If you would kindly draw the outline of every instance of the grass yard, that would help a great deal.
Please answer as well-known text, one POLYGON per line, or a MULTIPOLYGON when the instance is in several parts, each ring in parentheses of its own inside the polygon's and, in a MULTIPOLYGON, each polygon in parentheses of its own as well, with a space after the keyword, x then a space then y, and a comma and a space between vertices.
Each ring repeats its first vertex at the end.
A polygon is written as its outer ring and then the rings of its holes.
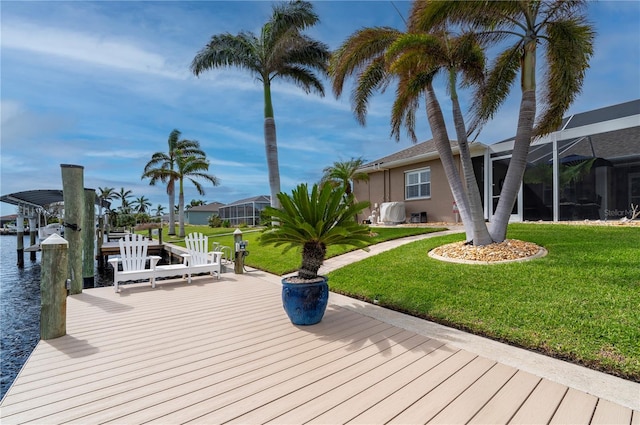
MULTIPOLYGON (((248 246, 249 256, 245 257, 245 265, 279 275, 286 274, 297 270, 301 262, 301 255, 298 250, 292 249, 287 252, 283 253, 283 247, 261 246, 258 241, 261 229, 257 230, 249 228, 243 228, 243 239, 249 242, 248 246)), ((444 230, 440 228, 407 227, 395 227, 391 228, 374 228, 373 231, 377 234, 372 237, 372 244, 399 238, 444 230)), ((229 229, 211 228, 207 226, 185 226, 185 233, 200 232, 209 236, 210 243, 218 242, 222 245, 232 247, 234 242, 233 233, 235 229, 229 229)), ((350 247, 333 246, 328 249, 327 258, 342 254, 354 249, 350 247)), ((184 246, 184 240, 180 238, 167 236, 167 228, 164 227, 163 240, 177 245, 184 246)))
POLYGON ((567 360, 640 382, 640 227, 556 225, 550 224, 514 224, 509 227, 508 238, 535 242, 550 251, 546 257, 529 262, 488 265, 470 265, 441 262, 428 257, 427 252, 434 247, 463 239, 462 235, 438 237, 409 244, 329 273, 331 290, 365 300, 378 299, 379 305, 567 360))

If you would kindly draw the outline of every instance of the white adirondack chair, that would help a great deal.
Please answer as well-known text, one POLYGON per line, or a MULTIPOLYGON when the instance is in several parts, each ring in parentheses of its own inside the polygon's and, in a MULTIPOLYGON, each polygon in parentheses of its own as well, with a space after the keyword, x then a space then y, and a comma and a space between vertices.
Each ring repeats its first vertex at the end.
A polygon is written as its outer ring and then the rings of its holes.
POLYGON ((114 270, 114 288, 117 293, 119 290, 119 283, 124 281, 148 279, 153 288, 155 288, 155 278, 160 277, 168 277, 182 275, 183 279, 188 274, 190 282, 192 276, 186 264, 187 263, 170 265, 156 265, 161 258, 158 256, 147 256, 148 240, 142 236, 137 234, 127 234, 119 240, 120 254, 120 258, 108 259, 114 270), (119 270, 118 263, 122 262, 122 270, 119 270))
POLYGON ((130 280, 134 280, 149 279, 150 283, 154 286, 154 276, 153 271, 160 257, 156 256, 147 257, 148 240, 142 236, 137 234, 126 234, 124 237, 119 239, 120 253, 120 258, 109 259, 114 271, 114 288, 117 293, 119 290, 119 283, 130 280), (119 270, 118 263, 122 263, 122 270, 119 270))
POLYGON ((218 251, 208 251, 208 237, 200 233, 189 233, 185 239, 186 248, 188 253, 185 256, 186 263, 190 273, 209 273, 213 276, 214 272, 219 280, 221 272, 221 264, 222 252, 218 251))

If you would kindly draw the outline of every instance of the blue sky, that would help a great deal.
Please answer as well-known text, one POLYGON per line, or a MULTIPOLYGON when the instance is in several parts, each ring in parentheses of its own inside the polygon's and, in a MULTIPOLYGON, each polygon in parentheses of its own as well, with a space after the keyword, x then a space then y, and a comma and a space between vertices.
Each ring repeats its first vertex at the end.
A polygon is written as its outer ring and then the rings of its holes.
MULTIPOLYGON (((144 166, 154 152, 166 150, 169 133, 177 128, 185 138, 198 140, 211 162, 210 172, 220 179, 221 186, 206 186, 206 196, 199 196, 193 186, 187 184, 185 198, 228 203, 243 198, 270 193, 264 149, 262 86, 247 73, 236 69, 209 71, 197 79, 188 71, 192 59, 214 34, 246 30, 256 33, 271 13, 272 2, 226 1, 171 2, 167 1, 62 1, 34 2, 1 0, 0 4, 1 34, 1 97, 0 194, 25 190, 62 188, 60 164, 84 165, 84 187, 123 187, 150 199, 154 206, 168 204, 165 189, 140 178, 144 166)), ((324 168, 335 161, 361 157, 371 161, 411 145, 407 139, 397 143, 389 137, 389 113, 394 87, 373 98, 365 128, 354 120, 349 101, 350 84, 340 99, 333 97, 329 84, 325 85, 326 96, 308 95, 293 85, 277 82, 273 85, 273 100, 277 130, 282 191, 289 191, 300 182, 317 182, 324 168)), ((582 92, 567 114, 576 113, 640 98, 640 1, 603 1, 589 3, 589 17, 598 32, 595 50, 582 92)), ((411 3, 403 1, 314 1, 321 22, 307 33, 335 49, 353 32, 365 26, 392 26, 402 29, 411 3)), ((478 140, 489 144, 510 137, 515 133, 519 95, 517 89, 495 119, 486 125, 478 140)), ((432 138, 423 114, 417 129, 421 141, 432 138)), ((446 116, 450 112, 445 90, 440 85, 439 97, 446 116)), ((0 215, 13 214, 16 207, 0 202, 0 215)), ((469 94, 462 93, 463 108, 469 94)))

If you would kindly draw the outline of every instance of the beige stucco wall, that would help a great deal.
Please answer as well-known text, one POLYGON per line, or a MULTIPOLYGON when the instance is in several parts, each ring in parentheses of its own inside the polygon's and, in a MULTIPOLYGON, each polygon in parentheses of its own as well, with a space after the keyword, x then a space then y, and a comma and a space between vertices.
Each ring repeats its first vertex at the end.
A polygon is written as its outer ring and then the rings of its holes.
POLYGON ((373 172, 369 174, 369 182, 355 182, 354 187, 354 193, 358 201, 369 200, 372 206, 359 216, 360 221, 366 219, 371 215, 376 203, 377 205, 376 220, 379 215, 379 205, 384 202, 404 202, 405 206, 406 219, 408 223, 412 213, 427 212, 427 222, 455 222, 455 217, 452 211, 453 199, 442 164, 439 160, 435 160, 391 169, 373 172), (405 200, 405 172, 420 169, 430 166, 431 176, 431 197, 427 199, 411 200, 405 200))

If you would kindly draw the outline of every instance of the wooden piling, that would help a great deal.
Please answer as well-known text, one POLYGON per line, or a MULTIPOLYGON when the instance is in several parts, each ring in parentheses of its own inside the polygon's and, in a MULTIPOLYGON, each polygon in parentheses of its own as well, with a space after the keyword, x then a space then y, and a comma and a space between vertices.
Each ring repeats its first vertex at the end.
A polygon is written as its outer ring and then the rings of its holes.
MULTIPOLYGON (((34 216, 30 216, 29 219, 30 241, 30 247, 36 245, 36 240, 37 234, 38 228, 37 230, 36 219, 34 216)), ((35 251, 30 251, 30 261, 35 262, 36 260, 36 251, 34 250, 35 251)))
POLYGON ((40 337, 44 340, 60 337, 66 335, 66 302, 67 292, 66 285, 68 265, 68 255, 69 243, 59 235, 54 234, 41 242, 41 288, 40 337))
POLYGON ((84 225, 84 190, 83 171, 84 167, 76 165, 61 164, 62 179, 63 187, 65 238, 69 244, 68 260, 69 270, 69 274, 71 281, 70 294, 77 294, 82 293, 83 285, 83 250, 82 235, 81 231, 84 225))
POLYGON ((98 219, 98 226, 96 230, 97 250, 98 255, 97 257, 99 270, 104 270, 106 265, 105 256, 102 255, 102 248, 104 241, 104 218, 101 214, 98 219))
POLYGON ((82 231, 83 249, 83 288, 90 288, 95 286, 95 214, 95 204, 96 194, 94 189, 88 189, 84 188, 84 223, 85 231, 82 231))
POLYGON ((22 213, 23 212, 19 212, 16 219, 17 249, 17 264, 18 268, 24 268, 24 217, 22 213))

